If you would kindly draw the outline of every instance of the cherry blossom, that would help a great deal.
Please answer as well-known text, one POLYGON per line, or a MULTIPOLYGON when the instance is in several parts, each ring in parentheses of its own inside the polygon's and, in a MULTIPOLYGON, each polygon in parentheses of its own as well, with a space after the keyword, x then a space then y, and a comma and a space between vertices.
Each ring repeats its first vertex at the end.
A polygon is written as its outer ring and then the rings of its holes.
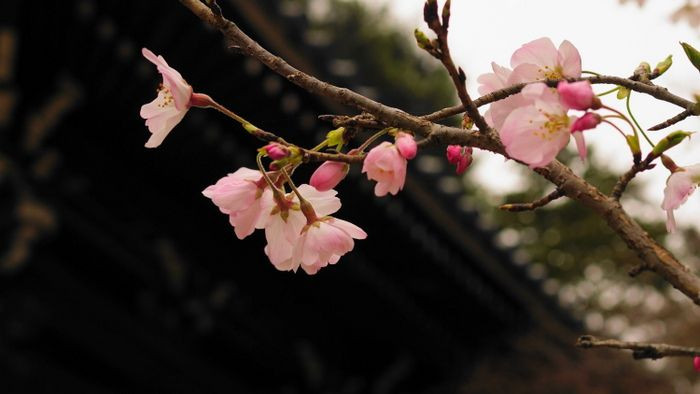
POLYGON ((151 102, 142 106, 140 112, 140 116, 147 121, 145 123, 152 135, 144 146, 154 148, 159 146, 171 131, 184 117, 191 106, 208 107, 212 101, 210 97, 204 94, 194 93, 192 88, 184 79, 179 72, 169 66, 163 57, 155 54, 146 48, 142 48, 142 53, 145 58, 157 66, 158 72, 163 76, 163 81, 158 91, 157 97, 151 102))
MULTIPOLYGON (((557 50, 551 40, 545 37, 525 44, 512 55, 511 62, 512 70, 492 62, 492 73, 481 74, 476 80, 480 83, 479 94, 484 95, 520 83, 525 83, 548 79, 576 78, 581 76, 581 60, 578 50, 568 41, 564 41, 557 50)), ((490 104, 489 108, 484 115, 488 124, 496 129, 500 129, 508 116, 516 109, 531 104, 530 100, 526 99, 522 94, 516 94, 490 104)))
POLYGON ((447 159, 450 164, 456 165, 456 173, 461 174, 468 168, 472 161, 473 148, 457 145, 449 145, 446 149, 446 153, 447 159))
POLYGON ((570 136, 570 128, 571 120, 567 114, 567 109, 560 103, 557 93, 542 83, 535 83, 524 87, 521 93, 525 99, 530 100, 532 104, 515 109, 505 120, 503 126, 499 131, 500 136, 509 157, 519 160, 527 164, 532 168, 543 167, 553 160, 556 156, 568 143, 570 136))
POLYGON ((272 194, 259 171, 243 167, 233 173, 219 179, 217 183, 206 188, 202 194, 211 199, 214 204, 225 214, 229 215, 230 224, 234 227, 235 233, 239 239, 243 239, 249 235, 257 228, 263 228, 265 219, 262 215, 263 211, 272 204, 272 194))
POLYGON ((585 114, 575 120, 572 125, 570 130, 575 141, 580 158, 584 161, 587 156, 587 149, 583 133, 584 130, 592 129, 602 122, 601 116, 592 112, 586 112, 585 114))
POLYGON ((354 248, 354 239, 364 239, 368 236, 361 228, 347 221, 331 217, 324 217, 304 226, 301 236, 295 247, 292 259, 296 265, 301 267, 307 274, 312 275, 316 273, 322 268, 328 265, 337 263, 342 256, 354 248))
POLYGON ((318 167, 311 177, 309 183, 319 191, 325 191, 335 188, 345 177, 349 170, 349 165, 346 163, 331 161, 326 161, 318 167))
POLYGON ((673 233, 676 229, 676 223, 674 215, 674 210, 687 201, 688 197, 694 192, 700 180, 700 164, 696 164, 688 167, 677 167, 667 180, 664 192, 664 199, 661 206, 666 211, 667 215, 666 227, 668 232, 673 233))
POLYGON ((368 179, 377 181, 374 191, 376 196, 384 196, 388 193, 395 195, 403 188, 405 182, 407 161, 401 154, 395 145, 385 141, 380 144, 371 150, 366 156, 363 164, 362 173, 367 173, 368 179))
MULTIPOLYGON (((290 193, 285 196, 283 201, 278 201, 270 207, 264 220, 265 235, 268 243, 264 250, 273 265, 279 270, 296 270, 299 266, 298 262, 292 259, 294 249, 300 238, 302 230, 307 223, 307 218, 301 210, 298 197, 294 193, 290 193)), ((318 191, 312 185, 304 184, 297 188, 302 197, 311 204, 317 215, 325 216, 337 212, 341 206, 341 202, 336 196, 337 192, 333 190, 325 191, 318 191)))
POLYGON ((576 47, 567 40, 564 40, 557 49, 549 37, 543 37, 527 43, 513 53, 511 60, 511 66, 513 70, 511 78, 520 82, 526 82, 550 79, 577 78, 581 76, 581 57, 576 47))
POLYGON ((416 156, 417 152, 417 145, 412 135, 403 132, 399 132, 396 137, 395 144, 401 156, 408 160, 412 159, 416 156))
POLYGON ((566 81, 560 81, 557 87, 561 102, 567 107, 571 109, 580 110, 597 109, 601 107, 600 100, 595 95, 589 81, 581 81, 570 83, 566 81))

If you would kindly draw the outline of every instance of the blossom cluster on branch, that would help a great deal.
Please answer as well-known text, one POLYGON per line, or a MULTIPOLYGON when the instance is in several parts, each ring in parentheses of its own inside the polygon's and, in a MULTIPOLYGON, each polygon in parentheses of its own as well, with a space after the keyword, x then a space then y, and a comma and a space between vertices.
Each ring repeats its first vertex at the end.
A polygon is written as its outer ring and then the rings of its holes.
MULTIPOLYGON (((674 95, 651 82, 671 67, 671 57, 659 62, 654 69, 643 61, 630 78, 608 77, 582 69, 580 53, 572 43, 564 41, 557 48, 549 38, 540 38, 525 44, 513 53, 509 68, 492 63, 492 72, 478 77, 480 98, 473 101, 466 89, 466 74, 452 59, 447 41, 450 19, 450 0, 446 1, 440 14, 436 0, 426 0, 423 17, 435 35, 433 39, 419 30, 414 31, 418 46, 442 63, 455 85, 461 104, 421 118, 384 105, 349 90, 330 85, 300 71, 268 52, 223 16, 214 1, 179 0, 204 21, 219 30, 244 53, 255 58, 292 82, 311 92, 363 111, 356 117, 331 117, 336 126, 318 146, 309 148, 298 146, 254 125, 205 94, 195 93, 190 85, 160 57, 144 48, 143 55, 157 66, 164 79, 156 99, 142 107, 141 114, 152 134, 146 146, 157 147, 191 107, 213 108, 239 123, 250 135, 266 142, 257 153, 257 169, 242 168, 222 178, 203 192, 228 218, 238 238, 243 239, 258 229, 264 229, 267 241, 264 252, 276 269, 296 271, 300 266, 307 274, 314 274, 353 249, 355 239, 363 239, 368 235, 357 226, 332 216, 341 208, 341 202, 333 188, 344 179, 351 164, 362 162, 362 172, 375 182, 375 196, 397 195, 404 187, 408 161, 417 155, 419 146, 438 144, 446 148, 446 159, 461 174, 471 165, 474 148, 490 151, 526 165, 556 185, 556 191, 534 203, 502 207, 507 210, 535 209, 563 196, 579 201, 601 216, 638 255, 643 263, 634 272, 653 270, 700 306, 700 279, 651 238, 624 210, 619 200, 627 185, 639 172, 653 169, 659 160, 670 172, 662 207, 667 213, 667 231, 676 229, 674 210, 684 203, 700 182, 700 166, 677 166, 667 154, 670 149, 686 140, 693 133, 679 130, 653 142, 633 116, 629 100, 633 90, 682 107, 682 113, 652 128, 659 129, 669 127, 688 116, 700 114, 699 104, 674 95), (557 161, 556 157, 573 136, 580 158, 585 161, 587 154, 584 132, 595 128, 602 123, 608 124, 629 146, 631 169, 621 176, 610 195, 606 195, 557 161), (295 169, 310 161, 323 161, 306 184, 296 185, 292 179, 295 169), (345 150, 355 142, 345 127, 360 127, 375 132, 352 149, 345 150), (603 103, 601 97, 613 93, 627 102, 627 115, 603 103), (437 121, 465 111, 462 129, 441 125, 437 121), (614 89, 596 94, 591 86, 597 83, 614 84, 614 89), (482 115, 479 107, 490 103, 489 109, 482 115)), ((689 60, 700 69, 700 52, 683 43, 689 60)))

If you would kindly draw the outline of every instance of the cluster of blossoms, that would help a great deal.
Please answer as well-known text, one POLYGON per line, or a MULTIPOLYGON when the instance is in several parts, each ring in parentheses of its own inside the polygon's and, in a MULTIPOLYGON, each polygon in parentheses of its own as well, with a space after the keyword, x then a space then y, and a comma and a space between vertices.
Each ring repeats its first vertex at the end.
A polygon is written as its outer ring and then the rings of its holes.
POLYGON ((589 111, 578 117, 570 117, 567 112, 572 109, 583 111, 600 108, 600 102, 593 93, 590 83, 586 81, 570 83, 562 80, 556 89, 549 88, 545 83, 530 83, 535 81, 577 78, 581 77, 581 58, 576 48, 569 41, 564 41, 557 49, 549 38, 541 38, 524 45, 513 53, 511 60, 512 70, 492 63, 493 73, 483 74, 478 78, 480 94, 487 94, 520 83, 529 83, 520 93, 492 104, 484 115, 489 125, 497 129, 508 154, 511 158, 524 162, 533 168, 547 166, 568 143, 571 135, 575 137, 579 153, 582 158, 586 158, 586 149, 582 131, 593 128, 601 121, 601 117, 589 111))

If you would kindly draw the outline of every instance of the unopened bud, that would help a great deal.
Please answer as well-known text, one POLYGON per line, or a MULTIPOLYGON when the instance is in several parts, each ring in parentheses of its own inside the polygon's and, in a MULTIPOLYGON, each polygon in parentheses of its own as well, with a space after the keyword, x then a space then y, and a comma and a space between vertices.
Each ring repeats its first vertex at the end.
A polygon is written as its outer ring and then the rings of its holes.
POLYGON ((654 74, 660 75, 664 74, 671 66, 673 62, 672 61, 672 55, 669 55, 667 58, 657 64, 654 70, 654 74))
POLYGON ((620 85, 618 90, 617 95, 616 97, 619 99, 624 99, 629 95, 630 91, 628 88, 621 86, 620 85))
POLYGON ((425 33, 420 30, 417 27, 414 31, 414 36, 416 40, 416 42, 419 48, 423 49, 428 51, 433 49, 433 47, 430 40, 425 33))
POLYGON ((632 154, 633 155, 634 163, 639 163, 641 160, 641 152, 640 143, 638 135, 634 134, 632 135, 625 135, 625 138, 632 154))
POLYGON ((671 133, 662 139, 656 144, 652 150, 652 154, 657 157, 666 151, 675 146, 679 144, 686 138, 690 137, 694 133, 679 130, 671 133))
POLYGON ((270 159, 277 161, 286 158, 290 155, 290 151, 285 147, 277 143, 271 143, 262 148, 262 149, 267 155, 270 159))
POLYGON ((330 147, 335 147, 337 151, 341 151, 343 146, 345 142, 345 133, 346 129, 344 127, 340 127, 327 133, 326 137, 327 141, 327 145, 330 147))
POLYGON ((696 67, 700 72, 700 52, 693 47, 689 44, 684 42, 680 42, 681 45, 688 58, 695 68, 696 67))
POLYGON ((462 128, 467 130, 472 129, 474 125, 474 121, 465 113, 463 116, 461 124, 462 128))
POLYGON ((696 371, 700 372, 700 358, 699 356, 695 356, 693 360, 693 366, 696 371))
POLYGON ((332 161, 326 161, 318 167, 311 177, 309 182, 311 186, 320 191, 327 191, 336 187, 346 176, 349 170, 349 166, 347 163, 332 161))
POLYGON ((396 136, 395 144, 401 156, 408 160, 412 159, 416 156, 417 152, 417 145, 412 135, 404 132, 398 132, 396 136))

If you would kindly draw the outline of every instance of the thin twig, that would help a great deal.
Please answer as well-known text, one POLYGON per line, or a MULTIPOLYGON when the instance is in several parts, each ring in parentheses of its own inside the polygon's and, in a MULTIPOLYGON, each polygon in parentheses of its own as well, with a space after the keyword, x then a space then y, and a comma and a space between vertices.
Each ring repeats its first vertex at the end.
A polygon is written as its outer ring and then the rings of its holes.
POLYGON ((651 164, 657 157, 650 154, 642 161, 633 165, 624 175, 622 175, 616 183, 611 193, 611 197, 616 200, 620 199, 626 188, 631 181, 638 173, 654 168, 656 164, 651 164))
POLYGON ((608 348, 626 350, 631 350, 634 359, 658 359, 666 357, 689 357, 700 356, 700 348, 687 347, 658 343, 633 342, 614 340, 616 339, 600 339, 589 335, 585 335, 578 338, 576 342, 576 346, 584 349, 597 348, 608 348))
POLYGON ((695 115, 694 111, 687 109, 667 120, 652 127, 647 130, 651 131, 655 131, 664 129, 682 121, 692 115, 695 115))
POLYGON ((564 196, 564 193, 560 189, 556 189, 544 197, 530 203, 523 203, 503 204, 498 208, 505 211, 514 212, 529 211, 537 209, 546 205, 555 200, 564 196))

